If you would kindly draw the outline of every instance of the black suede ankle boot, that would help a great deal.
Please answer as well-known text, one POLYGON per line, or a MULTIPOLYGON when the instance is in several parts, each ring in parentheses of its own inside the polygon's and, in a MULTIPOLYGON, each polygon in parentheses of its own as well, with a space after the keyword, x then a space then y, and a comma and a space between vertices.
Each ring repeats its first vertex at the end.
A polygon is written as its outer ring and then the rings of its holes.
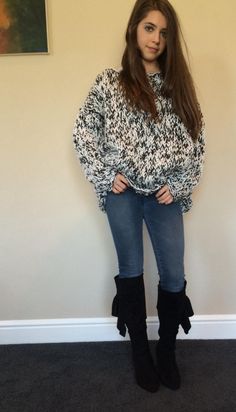
POLYGON ((120 278, 116 275, 115 279, 117 290, 117 294, 113 300, 112 309, 112 315, 118 317, 117 322, 117 326, 122 336, 125 336, 127 327, 130 336, 136 380, 139 386, 150 392, 156 392, 159 387, 159 380, 150 351, 147 335, 146 315, 145 294, 143 278, 143 274, 139 276, 131 278, 120 278))
POLYGON ((159 284, 158 289, 158 300, 157 307, 159 320, 160 324, 159 329, 159 334, 160 338, 157 344, 156 350, 157 360, 157 367, 160 379, 163 384, 169 388, 175 390, 179 388, 181 384, 181 379, 175 356, 176 337, 179 329, 179 325, 183 325, 182 326, 186 335, 191 327, 189 319, 194 314, 192 308, 189 298, 185 295, 186 283, 182 291, 175 293, 162 290, 159 284))

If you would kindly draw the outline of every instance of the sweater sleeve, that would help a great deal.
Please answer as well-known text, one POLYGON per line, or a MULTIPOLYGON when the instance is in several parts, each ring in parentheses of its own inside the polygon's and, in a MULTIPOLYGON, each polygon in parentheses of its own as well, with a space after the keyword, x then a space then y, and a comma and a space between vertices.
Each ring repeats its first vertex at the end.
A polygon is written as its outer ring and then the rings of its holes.
POLYGON ((100 193, 103 193, 111 190, 112 185, 116 172, 112 164, 105 164, 103 160, 102 148, 105 141, 105 129, 104 106, 104 82, 105 72, 98 75, 82 107, 81 107, 77 116, 73 132, 73 140, 75 149, 86 177, 95 186, 95 190, 100 193))
POLYGON ((177 171, 167 178, 167 184, 173 197, 175 201, 183 199, 191 195, 195 187, 199 182, 202 174, 203 168, 204 159, 205 151, 205 126, 202 118, 202 127, 197 140, 194 144, 194 148, 188 168, 184 171, 177 171))

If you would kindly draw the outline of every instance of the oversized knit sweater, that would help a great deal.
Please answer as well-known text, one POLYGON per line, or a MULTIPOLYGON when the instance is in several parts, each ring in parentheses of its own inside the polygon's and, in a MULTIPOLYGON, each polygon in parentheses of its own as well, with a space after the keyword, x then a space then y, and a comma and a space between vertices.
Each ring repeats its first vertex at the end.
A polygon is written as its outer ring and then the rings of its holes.
POLYGON ((106 195, 111 190, 115 176, 119 171, 128 181, 130 186, 139 194, 148 195, 155 193, 162 187, 167 184, 175 201, 180 201, 182 212, 187 212, 192 205, 191 194, 194 188, 198 183, 202 172, 204 153, 204 124, 196 142, 194 142, 180 118, 174 113, 171 99, 164 97, 161 91, 163 80, 160 73, 148 74, 149 81, 155 93, 159 121, 152 120, 146 112, 130 108, 119 85, 119 72, 113 69, 108 69, 98 75, 86 99, 77 116, 73 133, 74 145, 85 174, 89 181, 93 183, 98 199, 100 208, 105 212, 106 195))

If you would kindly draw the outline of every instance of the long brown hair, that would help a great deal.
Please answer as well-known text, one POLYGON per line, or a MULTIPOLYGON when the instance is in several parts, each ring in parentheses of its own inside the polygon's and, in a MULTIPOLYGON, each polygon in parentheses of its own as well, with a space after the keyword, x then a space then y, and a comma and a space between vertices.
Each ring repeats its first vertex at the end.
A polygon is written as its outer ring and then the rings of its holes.
POLYGON ((167 20, 167 44, 166 48, 159 58, 158 62, 163 78, 163 82, 162 91, 163 95, 172 99, 173 107, 175 112, 181 119, 190 133, 193 140, 196 141, 200 132, 202 121, 194 85, 192 77, 184 56, 181 41, 182 33, 176 12, 168 0, 137 0, 135 4, 129 20, 126 35, 126 46, 122 60, 122 70, 120 73, 120 83, 127 99, 130 104, 140 110, 150 113, 151 117, 158 120, 158 115, 155 103, 155 96, 147 77, 141 58, 137 43, 137 27, 141 20, 143 20, 150 11, 157 10, 161 12, 167 20))

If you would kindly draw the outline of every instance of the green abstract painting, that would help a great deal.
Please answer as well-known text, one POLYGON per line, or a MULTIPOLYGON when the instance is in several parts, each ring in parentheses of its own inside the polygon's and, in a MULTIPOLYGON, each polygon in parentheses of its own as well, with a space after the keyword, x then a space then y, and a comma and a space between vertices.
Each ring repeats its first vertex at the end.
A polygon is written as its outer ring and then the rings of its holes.
POLYGON ((0 0, 0 54, 10 54, 33 53, 48 53, 47 23, 46 12, 46 7, 45 0, 0 0))

